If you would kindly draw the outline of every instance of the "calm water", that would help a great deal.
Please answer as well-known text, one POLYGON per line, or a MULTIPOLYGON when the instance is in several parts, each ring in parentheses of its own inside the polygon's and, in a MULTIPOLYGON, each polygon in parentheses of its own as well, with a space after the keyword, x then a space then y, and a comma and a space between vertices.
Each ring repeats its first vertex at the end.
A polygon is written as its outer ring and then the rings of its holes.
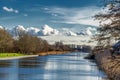
POLYGON ((104 73, 97 69, 96 65, 93 61, 89 61, 82 58, 87 54, 85 53, 76 53, 77 52, 73 53, 60 55, 56 55, 40 57, 29 58, 14 60, 10 60, 0 61, 0 80, 104 80, 105 77, 104 73))

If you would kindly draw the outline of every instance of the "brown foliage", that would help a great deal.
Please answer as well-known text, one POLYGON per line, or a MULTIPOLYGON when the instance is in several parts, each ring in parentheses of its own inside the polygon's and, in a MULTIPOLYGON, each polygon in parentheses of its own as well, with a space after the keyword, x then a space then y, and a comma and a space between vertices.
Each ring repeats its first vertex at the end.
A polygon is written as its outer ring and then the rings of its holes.
POLYGON ((16 42, 17 46, 15 46, 19 49, 17 50, 21 52, 21 53, 25 53, 30 54, 36 53, 44 51, 47 51, 48 50, 48 46, 49 46, 47 42, 44 40, 42 40, 42 39, 35 36, 31 36, 31 35, 25 33, 25 34, 20 35, 18 40, 16 42))
POLYGON ((13 38, 8 32, 7 34, 7 31, 3 29, 0 29, 0 52, 14 52, 18 53, 31 54, 39 53, 43 52, 52 51, 69 51, 70 49, 70 47, 65 45, 61 42, 57 42, 53 45, 49 45, 47 41, 42 39, 35 36, 33 36, 23 32, 19 32, 21 33, 14 39, 13 38))
POLYGON ((13 40, 10 34, 3 29, 0 29, 0 52, 8 52, 12 51, 13 45, 13 40))

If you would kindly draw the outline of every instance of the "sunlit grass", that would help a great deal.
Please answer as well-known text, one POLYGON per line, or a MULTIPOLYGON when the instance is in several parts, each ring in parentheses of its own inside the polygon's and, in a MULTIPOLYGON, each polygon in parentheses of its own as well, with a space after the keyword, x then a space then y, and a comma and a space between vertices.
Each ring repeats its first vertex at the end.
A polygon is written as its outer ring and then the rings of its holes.
POLYGON ((17 53, 0 53, 0 58, 13 57, 25 56, 25 54, 17 53))

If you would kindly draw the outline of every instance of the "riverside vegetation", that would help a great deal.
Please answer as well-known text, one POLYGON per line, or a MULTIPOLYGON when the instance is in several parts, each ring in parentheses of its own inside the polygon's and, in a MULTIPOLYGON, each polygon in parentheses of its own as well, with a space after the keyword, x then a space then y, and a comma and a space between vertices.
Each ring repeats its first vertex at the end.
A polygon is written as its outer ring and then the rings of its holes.
MULTIPOLYGON (((117 51, 111 51, 112 49, 112 45, 117 42, 120 41, 120 0, 103 0, 105 1, 105 5, 104 9, 108 10, 107 11, 103 13, 102 12, 96 15, 95 16, 96 19, 100 21, 100 28, 99 26, 98 31, 99 35, 98 33, 95 38, 98 42, 97 46, 92 50, 91 54, 88 55, 90 56, 86 58, 94 58, 96 61, 99 67, 103 70, 104 70, 110 80, 120 80, 120 53, 118 54, 114 53, 117 51), (107 22, 106 24, 106 21, 109 21, 109 23, 107 22)), ((120 45, 118 48, 118 51, 120 51, 120 45)))
POLYGON ((25 54, 15 53, 0 53, 0 58, 4 58, 13 57, 25 56, 25 54))
POLYGON ((13 38, 13 36, 12 36, 4 29, 0 29, 0 58, 7 57, 17 56, 32 55, 37 55, 35 54, 43 55, 43 52, 56 51, 62 52, 63 51, 70 51, 71 49, 69 46, 65 45, 61 42, 57 42, 53 45, 48 44, 48 42, 47 41, 42 39, 35 36, 33 36, 23 32, 19 32, 19 35, 13 38))

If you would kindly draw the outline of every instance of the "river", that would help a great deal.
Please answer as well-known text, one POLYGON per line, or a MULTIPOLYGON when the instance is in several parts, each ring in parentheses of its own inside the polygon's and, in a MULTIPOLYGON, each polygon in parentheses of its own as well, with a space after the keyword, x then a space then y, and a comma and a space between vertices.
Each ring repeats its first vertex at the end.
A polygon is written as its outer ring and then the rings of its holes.
POLYGON ((94 61, 90 61, 85 59, 84 58, 85 55, 86 57, 87 53, 77 52, 72 52, 74 53, 64 54, 54 55, 42 56, 30 58, 19 59, 9 60, 1 60, 0 63, 0 80, 105 80, 106 76, 103 72, 98 69, 94 61))

